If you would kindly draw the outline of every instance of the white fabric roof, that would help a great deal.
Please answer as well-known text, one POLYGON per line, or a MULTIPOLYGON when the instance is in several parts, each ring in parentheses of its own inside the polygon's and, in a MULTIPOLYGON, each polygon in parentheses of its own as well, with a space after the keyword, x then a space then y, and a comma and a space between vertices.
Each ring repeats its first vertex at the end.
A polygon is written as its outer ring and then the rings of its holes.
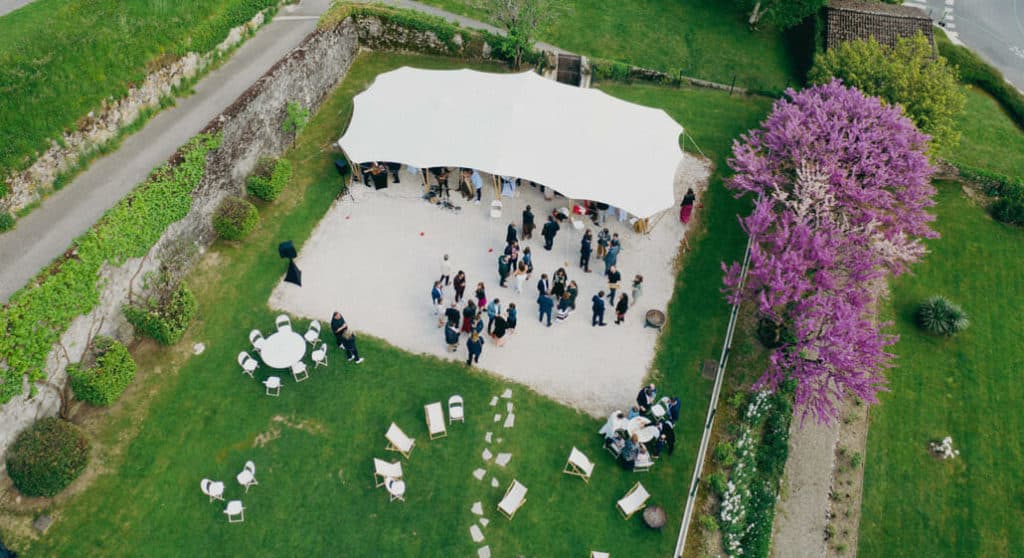
POLYGON ((354 113, 348 129, 338 143, 353 162, 392 161, 423 168, 437 166, 476 168, 494 174, 515 176, 544 184, 570 198, 595 200, 619 207, 638 217, 648 217, 674 204, 674 179, 682 154, 678 144, 683 128, 663 111, 626 102, 594 89, 582 89, 547 80, 534 73, 500 74, 468 70, 440 71, 405 67, 379 75, 369 88, 354 98, 354 113))

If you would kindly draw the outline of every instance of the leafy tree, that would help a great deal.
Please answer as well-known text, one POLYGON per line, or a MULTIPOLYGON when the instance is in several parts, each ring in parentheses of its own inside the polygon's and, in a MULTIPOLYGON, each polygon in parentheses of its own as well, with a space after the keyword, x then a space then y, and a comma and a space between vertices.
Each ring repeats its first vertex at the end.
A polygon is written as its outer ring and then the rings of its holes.
POLYGON ((891 356, 885 349, 897 339, 880 331, 885 326, 872 319, 876 295, 871 286, 889 274, 900 274, 926 253, 920 238, 938 236, 928 225, 935 218, 926 212, 936 191, 928 182, 933 171, 926 154, 927 138, 898 109, 835 81, 799 92, 787 91, 788 99, 778 100, 762 128, 748 133, 735 143, 729 164, 736 173, 727 186, 739 194, 757 194, 753 212, 740 221, 753 241, 747 282, 740 284, 741 267, 738 262, 726 267, 724 281, 730 301, 754 301, 760 316, 776 323, 787 332, 757 385, 775 388, 789 378, 796 379, 795 399, 802 413, 827 423, 837 418, 839 404, 848 394, 873 403, 886 382, 882 371, 891 365, 891 356))
POLYGON ((511 52, 503 53, 511 58, 515 69, 519 69, 522 63, 524 54, 532 49, 533 44, 536 34, 542 31, 556 19, 563 5, 553 0, 482 0, 478 5, 484 9, 492 21, 498 22, 507 32, 505 45, 511 52))
POLYGON ((849 41, 816 56, 809 78, 812 83, 825 83, 836 78, 871 95, 880 97, 889 103, 902 106, 907 114, 920 130, 932 137, 932 154, 947 153, 958 145, 960 135, 956 125, 956 117, 963 111, 966 99, 958 83, 956 70, 943 57, 933 57, 932 44, 919 32, 915 37, 899 39, 895 47, 883 46, 872 37, 867 40, 849 41))
POLYGON ((750 8, 750 15, 748 19, 748 25, 755 30, 762 21, 775 25, 781 28, 788 28, 796 25, 825 6, 828 0, 740 0, 750 8))

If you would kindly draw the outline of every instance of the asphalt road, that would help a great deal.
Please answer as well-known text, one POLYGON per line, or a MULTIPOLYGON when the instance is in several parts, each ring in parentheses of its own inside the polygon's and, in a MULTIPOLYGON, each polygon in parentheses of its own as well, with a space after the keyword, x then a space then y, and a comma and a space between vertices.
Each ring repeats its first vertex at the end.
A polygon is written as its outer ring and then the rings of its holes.
POLYGON ((0 17, 19 8, 31 2, 33 0, 0 0, 0 17))
POLYGON ((942 21, 946 29, 967 46, 978 53, 985 60, 1003 72, 1006 78, 1019 89, 1024 91, 1024 0, 915 0, 904 4, 923 8, 929 12, 934 21, 942 21))

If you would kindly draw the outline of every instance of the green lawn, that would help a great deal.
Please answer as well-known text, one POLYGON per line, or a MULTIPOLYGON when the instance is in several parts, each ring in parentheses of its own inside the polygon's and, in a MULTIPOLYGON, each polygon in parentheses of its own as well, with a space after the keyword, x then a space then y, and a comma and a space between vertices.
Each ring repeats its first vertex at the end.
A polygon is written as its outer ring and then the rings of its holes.
MULTIPOLYGON (((632 0, 610 3, 604 0, 567 0, 558 3, 566 8, 549 30, 541 34, 540 39, 563 48, 588 56, 615 60, 672 73, 682 72, 686 75, 729 84, 735 76, 737 86, 761 90, 780 90, 789 83, 795 85, 803 78, 798 61, 810 56, 794 33, 785 34, 772 28, 750 33, 746 24, 746 14, 738 2, 721 0, 632 0)), ((484 20, 487 15, 474 0, 424 0, 429 4, 457 13, 484 20)))
POLYGON ((929 242, 930 254, 908 275, 893 282, 891 312, 901 339, 894 349, 899 365, 888 374, 891 392, 881 395, 881 404, 872 409, 864 483, 863 517, 860 530, 860 554, 866 557, 919 556, 1018 556, 1024 546, 1024 507, 1022 503, 1024 448, 1024 391, 1019 380, 1024 367, 1024 321, 1019 310, 1024 304, 1020 255, 1024 231, 996 223, 962 193, 957 183, 940 183, 936 227, 943 237, 929 242), (939 293, 961 304, 972 320, 969 329, 953 339, 937 338, 921 333, 912 321, 915 308, 924 298, 939 293), (950 461, 935 460, 926 452, 926 443, 950 435, 962 455, 950 461))
MULTIPOLYGON (((657 364, 660 392, 680 394, 684 403, 676 454, 659 462, 652 472, 637 476, 616 467, 595 434, 600 422, 519 387, 513 388, 518 420, 513 431, 496 430, 487 402, 509 383, 455 364, 403 352, 376 339, 361 337, 362 365, 343 364, 339 352, 331 352, 331 367, 315 370, 307 383, 286 382, 280 398, 265 398, 260 385, 243 376, 234 361, 251 327, 272 328, 273 316, 264 303, 280 277, 281 263, 273 248, 278 239, 291 238, 301 245, 337 194, 339 182, 324 146, 334 141, 351 112, 351 98, 381 72, 404 65, 445 68, 465 65, 453 60, 383 54, 361 55, 341 86, 316 115, 289 156, 297 170, 288 194, 262 211, 260 228, 242 245, 217 244, 193 278, 202 314, 178 348, 164 351, 145 344, 138 350, 143 374, 128 397, 108 413, 89 419, 104 470, 91 486, 57 509, 58 520, 44 538, 21 548, 26 556, 164 556, 234 554, 293 556, 465 556, 476 552, 467 530, 475 519, 469 506, 481 500, 491 523, 484 531, 495 556, 575 556, 593 549, 660 557, 671 553, 711 385, 699 377, 699 362, 717 355, 728 313, 719 293, 719 260, 739 257, 743 240, 734 219, 738 204, 716 182, 703 216, 715 233, 706 235, 684 261, 657 364), (383 432, 393 419, 417 440, 418 448, 404 466, 410 489, 405 503, 388 503, 385 492, 372 486, 372 456, 385 457, 383 432), (247 459, 255 460, 260 484, 243 497, 247 511, 244 525, 228 525, 219 504, 209 504, 197 488, 203 476, 228 481, 228 497, 240 496, 232 477, 247 459), (670 526, 659 534, 618 516, 613 502, 639 479, 668 511, 670 526), (452 426, 448 439, 427 441, 421 406, 459 392, 466 398, 468 423, 452 426), (502 485, 498 490, 472 479, 488 430, 505 439, 490 449, 514 453, 507 471, 490 466, 502 485), (514 521, 508 523, 494 508, 513 476, 529 487, 528 501, 514 521), (594 458, 598 465, 591 485, 559 473, 573 444, 594 458), (281 435, 262 446, 253 445, 257 435, 277 429, 281 435), (197 340, 209 348, 193 358, 187 350, 197 340), (124 437, 132 438, 122 450, 113 450, 124 437)), ((607 89, 615 95, 663 106, 683 122, 720 164, 731 136, 758 123, 768 103, 702 90, 615 86, 607 89)))
POLYGON ((14 168, 22 168, 30 156, 47 148, 49 139, 57 139, 65 129, 73 128, 78 120, 99 107, 103 99, 124 94, 130 84, 139 82, 157 59, 189 44, 189 34, 212 21, 232 21, 248 19, 269 2, 261 0, 90 0, 37 0, 20 9, 0 18, 0 177, 14 168))
POLYGON ((993 98, 982 90, 971 86, 964 86, 967 97, 967 103, 964 111, 957 120, 962 132, 960 145, 950 157, 953 161, 1013 176, 1024 177, 1024 131, 1017 127, 993 98))

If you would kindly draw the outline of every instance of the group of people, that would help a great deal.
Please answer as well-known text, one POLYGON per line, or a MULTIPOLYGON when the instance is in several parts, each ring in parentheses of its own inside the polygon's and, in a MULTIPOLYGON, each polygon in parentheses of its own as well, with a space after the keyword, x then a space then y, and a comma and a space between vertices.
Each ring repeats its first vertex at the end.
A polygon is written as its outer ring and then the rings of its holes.
POLYGON ((677 397, 663 397, 658 401, 655 384, 648 384, 639 391, 635 403, 628 413, 614 411, 599 432, 604 438, 606 447, 612 449, 622 467, 629 470, 639 467, 648 467, 663 454, 671 455, 674 451, 675 439, 674 425, 678 422, 681 403, 677 397), (657 434, 645 443, 640 441, 637 432, 631 432, 628 426, 636 417, 642 417, 639 422, 657 428, 657 434))

